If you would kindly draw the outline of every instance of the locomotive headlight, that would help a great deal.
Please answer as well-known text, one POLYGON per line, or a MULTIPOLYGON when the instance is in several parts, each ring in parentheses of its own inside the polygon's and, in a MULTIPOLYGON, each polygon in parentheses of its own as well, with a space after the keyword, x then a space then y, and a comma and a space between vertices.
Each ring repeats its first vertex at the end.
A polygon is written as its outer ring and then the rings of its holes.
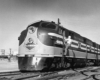
POLYGON ((28 32, 31 34, 35 32, 36 28, 34 26, 30 26, 28 29, 28 32))

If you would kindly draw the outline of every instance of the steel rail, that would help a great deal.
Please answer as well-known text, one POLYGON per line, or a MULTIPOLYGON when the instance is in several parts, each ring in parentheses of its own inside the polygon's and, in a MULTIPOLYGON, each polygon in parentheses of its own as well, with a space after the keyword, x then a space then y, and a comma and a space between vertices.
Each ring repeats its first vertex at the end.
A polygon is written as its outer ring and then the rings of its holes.
POLYGON ((30 79, 41 80, 47 80, 57 78, 58 79, 65 78, 68 79, 66 78, 76 76, 80 74, 81 74, 87 77, 82 80, 85 80, 91 77, 96 80, 98 80, 96 77, 97 74, 88 75, 84 72, 92 71, 90 72, 95 72, 99 70, 97 69, 100 69, 100 68, 95 69, 93 69, 93 67, 88 68, 84 67, 86 68, 82 68, 78 69, 80 68, 76 69, 72 70, 73 69, 67 70, 56 71, 46 72, 28 72, 22 73, 18 71, 6 72, 4 72, 0 73, 0 80, 26 80, 30 79))
POLYGON ((20 74, 22 73, 19 71, 12 71, 10 72, 0 72, 0 77, 3 76, 7 76, 20 74))

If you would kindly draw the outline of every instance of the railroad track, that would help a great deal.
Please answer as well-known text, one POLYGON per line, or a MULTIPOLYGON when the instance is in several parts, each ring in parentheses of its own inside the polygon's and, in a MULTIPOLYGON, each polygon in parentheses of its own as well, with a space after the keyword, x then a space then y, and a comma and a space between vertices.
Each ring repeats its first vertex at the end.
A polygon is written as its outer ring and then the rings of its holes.
MULTIPOLYGON (((87 80, 91 78, 92 78, 92 80, 100 80, 100 79, 98 79, 98 76, 100 76, 100 73, 99 74, 95 73, 99 70, 100 72, 100 69, 98 66, 97 68, 91 67, 87 67, 85 68, 80 68, 72 70, 73 69, 68 70, 58 71, 44 72, 32 72, 22 73, 18 71, 10 72, 8 72, 0 73, 0 80, 70 80, 70 79, 71 78, 73 78, 77 76, 85 76, 83 77, 84 78, 80 77, 83 78, 78 80, 87 80)), ((71 80, 72 80, 74 79, 72 79, 71 80)))
MULTIPOLYGON (((26 79, 31 77, 35 77, 39 75, 40 73, 38 72, 39 73, 35 72, 36 73, 30 72, 28 72, 24 73, 26 72, 22 73, 19 71, 15 71, 13 72, 9 72, 5 73, 7 72, 1 73, 0 74, 0 80, 4 79, 5 80, 5 79, 8 80, 19 80, 26 79)), ((42 74, 43 73, 41 73, 41 74, 42 74)))
POLYGON ((0 78, 1 76, 5 76, 16 75, 21 74, 21 72, 19 71, 13 71, 9 72, 1 72, 0 74, 0 78))
POLYGON ((40 77, 45 76, 49 74, 56 73, 59 71, 47 72, 26 72, 22 73, 19 71, 14 71, 12 72, 4 72, 0 73, 0 80, 4 80, 2 79, 7 80, 23 80, 36 77, 39 77, 42 76, 40 77))

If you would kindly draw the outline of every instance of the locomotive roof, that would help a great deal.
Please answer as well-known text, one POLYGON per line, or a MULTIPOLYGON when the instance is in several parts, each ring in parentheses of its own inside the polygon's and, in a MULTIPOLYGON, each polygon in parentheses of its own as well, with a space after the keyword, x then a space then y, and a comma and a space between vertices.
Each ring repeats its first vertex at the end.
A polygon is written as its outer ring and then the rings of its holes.
POLYGON ((44 22, 42 21, 37 21, 39 22, 35 22, 29 25, 27 28, 30 26, 34 26, 34 24, 37 28, 39 26, 41 22, 44 22))

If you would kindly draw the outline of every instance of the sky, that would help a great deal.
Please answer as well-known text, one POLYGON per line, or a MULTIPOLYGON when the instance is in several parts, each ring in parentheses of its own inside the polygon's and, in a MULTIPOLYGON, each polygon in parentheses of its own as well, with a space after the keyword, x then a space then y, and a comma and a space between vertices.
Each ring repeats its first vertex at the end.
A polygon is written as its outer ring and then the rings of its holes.
POLYGON ((9 52, 9 48, 10 48, 15 51, 19 50, 18 49, 18 38, 22 30, 23 30, 30 24, 40 20, 46 20, 53 21, 57 22, 57 19, 60 18, 61 25, 66 28, 74 31, 85 37, 86 37, 95 42, 99 44, 100 44, 100 0, 0 0, 0 49, 4 49, 9 52))

